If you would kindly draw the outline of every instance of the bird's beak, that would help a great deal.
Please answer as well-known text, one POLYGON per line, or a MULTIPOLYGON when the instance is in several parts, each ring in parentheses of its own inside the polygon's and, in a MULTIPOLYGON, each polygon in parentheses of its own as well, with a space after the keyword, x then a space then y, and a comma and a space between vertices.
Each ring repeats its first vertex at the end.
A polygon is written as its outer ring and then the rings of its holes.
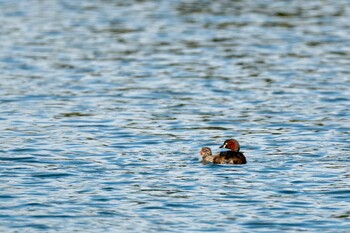
POLYGON ((223 144, 218 148, 226 148, 227 143, 223 143, 225 144, 223 144))

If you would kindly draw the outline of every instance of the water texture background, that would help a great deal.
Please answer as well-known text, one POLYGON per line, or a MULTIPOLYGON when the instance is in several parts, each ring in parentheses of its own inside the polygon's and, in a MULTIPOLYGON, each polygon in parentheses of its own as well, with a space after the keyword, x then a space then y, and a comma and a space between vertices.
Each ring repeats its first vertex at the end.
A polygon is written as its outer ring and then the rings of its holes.
POLYGON ((349 232, 350 226, 350 113, 350 0, 285 1, 281 0, 202 1, 190 0, 158 1, 145 0, 119 1, 98 0, 86 1, 52 0, 0 0, 0 232, 283 232, 349 232), (242 166, 215 166, 199 164, 198 150, 203 146, 211 146, 215 152, 224 140, 231 137, 238 139, 249 163, 242 166))

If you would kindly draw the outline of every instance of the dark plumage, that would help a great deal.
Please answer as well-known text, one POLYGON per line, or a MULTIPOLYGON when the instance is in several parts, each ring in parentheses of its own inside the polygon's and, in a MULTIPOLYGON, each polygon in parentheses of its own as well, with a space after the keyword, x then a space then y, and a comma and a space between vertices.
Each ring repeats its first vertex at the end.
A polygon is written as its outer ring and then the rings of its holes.
POLYGON ((214 157, 213 159, 213 163, 216 164, 247 164, 245 156, 240 152, 230 151, 226 151, 224 152, 219 153, 219 155, 214 157))
POLYGON ((208 163, 208 162, 216 164, 246 164, 247 162, 245 157, 243 153, 239 152, 240 148, 240 146, 237 140, 233 139, 228 139, 219 147, 222 148, 226 148, 230 150, 218 153, 220 154, 212 155, 212 150, 208 147, 203 147, 200 152, 200 154, 202 157, 202 162, 204 163, 208 163))

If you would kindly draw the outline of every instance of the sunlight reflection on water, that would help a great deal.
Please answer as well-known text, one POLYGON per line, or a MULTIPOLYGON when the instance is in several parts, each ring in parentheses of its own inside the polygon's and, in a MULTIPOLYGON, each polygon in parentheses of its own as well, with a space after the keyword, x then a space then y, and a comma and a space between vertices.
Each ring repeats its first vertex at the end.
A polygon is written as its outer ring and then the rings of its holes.
POLYGON ((349 8, 348 1, 319 0, 310 2, 287 1, 135 1, 125 2, 102 1, 71 2, 62 0, 40 1, 0 1, 0 68, 1 139, 0 156, 1 164, 0 201, 1 232, 27 231, 84 232, 114 231, 137 232, 199 232, 303 231, 314 232, 347 232, 349 228, 349 134, 350 130, 349 109, 349 8), (211 146, 215 152, 224 140, 232 137, 238 139, 249 163, 243 166, 215 166, 199 164, 198 150, 203 146, 211 146))

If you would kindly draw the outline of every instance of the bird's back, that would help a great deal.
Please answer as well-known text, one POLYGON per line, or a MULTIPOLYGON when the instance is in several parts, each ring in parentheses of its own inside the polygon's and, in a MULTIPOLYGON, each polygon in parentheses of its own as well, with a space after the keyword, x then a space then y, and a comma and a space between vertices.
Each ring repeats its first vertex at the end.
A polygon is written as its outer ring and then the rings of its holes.
POLYGON ((213 163, 216 164, 247 164, 246 159, 242 152, 228 151, 224 151, 226 152, 221 152, 221 153, 213 158, 213 163))

